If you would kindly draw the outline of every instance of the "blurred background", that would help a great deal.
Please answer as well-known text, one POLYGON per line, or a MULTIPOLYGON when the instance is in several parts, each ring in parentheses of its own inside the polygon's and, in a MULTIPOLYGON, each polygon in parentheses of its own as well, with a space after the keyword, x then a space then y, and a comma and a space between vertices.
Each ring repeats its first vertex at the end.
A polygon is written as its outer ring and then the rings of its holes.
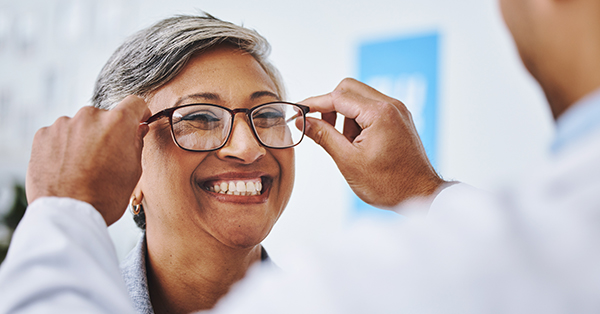
MULTIPOLYGON (((14 224, 14 214, 24 208, 22 191, 32 138, 38 128, 49 125, 61 115, 73 116, 81 106, 89 105, 95 79, 105 61, 127 36, 163 18, 178 14, 192 14, 205 11, 219 18, 255 29, 272 43, 272 61, 281 71, 288 90, 289 101, 299 101, 310 96, 331 92, 344 77, 357 78, 402 101, 410 108, 429 155, 439 173, 446 179, 459 180, 484 189, 500 188, 522 171, 540 160, 552 139, 552 120, 541 91, 522 66, 509 34, 503 23, 496 0, 339 0, 245 0, 196 1, 186 0, 0 0, 0 214, 4 223, 0 230, 0 244, 6 244, 14 224)), ((376 212, 357 200, 326 153, 309 138, 296 148, 297 167, 295 188, 289 205, 280 220, 264 243, 275 262, 285 269, 288 248, 293 245, 318 241, 348 224, 359 215, 370 215, 376 212)), ((128 213, 109 230, 121 259, 134 244, 139 234, 128 213)))

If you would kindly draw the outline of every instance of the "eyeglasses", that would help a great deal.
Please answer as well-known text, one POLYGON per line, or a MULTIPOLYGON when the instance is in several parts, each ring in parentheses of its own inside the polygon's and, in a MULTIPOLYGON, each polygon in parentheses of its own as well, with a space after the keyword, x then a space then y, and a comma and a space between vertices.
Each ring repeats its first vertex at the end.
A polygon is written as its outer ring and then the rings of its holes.
POLYGON ((231 109, 212 104, 191 104, 165 109, 155 114, 143 123, 149 124, 163 117, 169 117, 172 137, 177 146, 187 151, 202 152, 217 150, 223 147, 228 141, 232 131, 234 118, 237 113, 245 113, 255 137, 264 147, 279 149, 289 148, 298 145, 304 136, 304 131, 306 123, 306 115, 311 109, 307 106, 284 102, 273 102, 259 105, 249 109, 243 108, 231 109))

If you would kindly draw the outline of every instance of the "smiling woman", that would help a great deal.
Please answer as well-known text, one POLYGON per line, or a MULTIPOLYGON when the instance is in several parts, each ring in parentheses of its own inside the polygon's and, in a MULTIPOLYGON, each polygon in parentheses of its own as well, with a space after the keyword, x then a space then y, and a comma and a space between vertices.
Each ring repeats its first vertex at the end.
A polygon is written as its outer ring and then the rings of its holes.
POLYGON ((180 16, 164 20, 128 39, 115 53, 104 67, 98 79, 94 99, 95 106, 108 109, 130 94, 144 97, 153 116, 145 122, 151 127, 144 140, 142 156, 142 175, 131 198, 136 221, 145 232, 138 244, 122 264, 125 283, 139 313, 185 313, 212 308, 234 283, 242 278, 250 266, 260 261, 265 265, 272 264, 260 243, 267 236, 288 203, 294 180, 294 146, 301 142, 307 107, 282 101, 284 90, 276 70, 266 61, 269 51, 269 44, 256 32, 207 16, 180 16))

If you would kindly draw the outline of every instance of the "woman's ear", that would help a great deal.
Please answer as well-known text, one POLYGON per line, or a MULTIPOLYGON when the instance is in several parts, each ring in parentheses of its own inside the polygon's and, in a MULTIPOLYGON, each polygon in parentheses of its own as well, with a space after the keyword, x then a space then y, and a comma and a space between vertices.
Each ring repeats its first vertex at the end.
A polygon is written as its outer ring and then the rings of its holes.
POLYGON ((130 204, 133 206, 136 206, 141 204, 143 199, 143 193, 141 187, 141 181, 138 181, 138 182, 131 196, 131 200, 130 204))

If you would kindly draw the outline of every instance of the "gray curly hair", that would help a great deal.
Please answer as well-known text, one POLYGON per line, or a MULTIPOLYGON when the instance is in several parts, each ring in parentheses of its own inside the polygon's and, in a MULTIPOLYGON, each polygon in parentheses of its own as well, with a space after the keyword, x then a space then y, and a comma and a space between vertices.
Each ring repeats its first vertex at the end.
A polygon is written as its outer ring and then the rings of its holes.
POLYGON ((275 84, 279 98, 285 99, 285 90, 279 72, 267 59, 270 53, 270 46, 266 39, 255 31, 232 23, 223 21, 205 13, 199 16, 180 15, 165 19, 131 36, 114 52, 101 71, 97 79, 91 103, 96 107, 106 109, 111 109, 128 95, 134 95, 145 97, 171 80, 180 72, 193 55, 220 44, 228 44, 248 53, 256 59, 275 84))

